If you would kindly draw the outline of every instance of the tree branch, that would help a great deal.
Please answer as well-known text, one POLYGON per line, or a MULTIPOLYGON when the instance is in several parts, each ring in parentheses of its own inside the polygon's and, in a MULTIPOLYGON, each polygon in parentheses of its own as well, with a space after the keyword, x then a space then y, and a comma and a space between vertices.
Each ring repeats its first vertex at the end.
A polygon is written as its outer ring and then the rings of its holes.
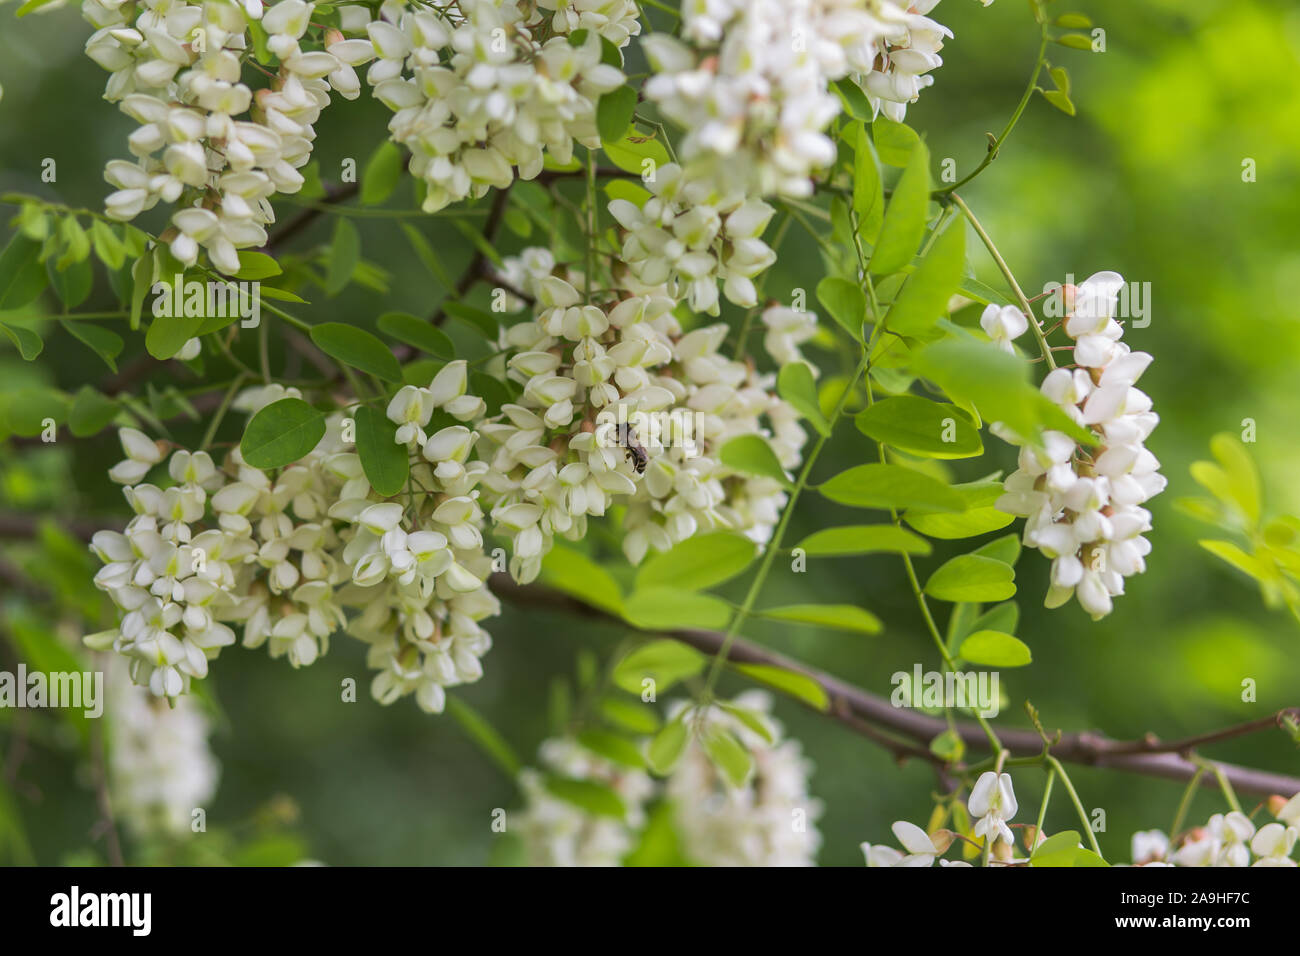
MULTIPOLYGON (((913 757, 935 763, 943 762, 926 749, 929 741, 949 727, 945 720, 913 709, 895 707, 887 700, 823 672, 738 637, 727 651, 728 662, 776 667, 805 675, 823 687, 831 703, 825 715, 889 750, 900 761, 913 757)), ((1050 750, 1062 762, 1185 782, 1196 776, 1202 767, 1188 756, 1194 747, 1282 725, 1286 716, 1300 713, 1300 709, 1289 708, 1259 720, 1163 745, 1152 737, 1137 742, 1116 740, 1091 731, 1063 734, 1050 750)), ((520 606, 548 608, 611 621, 618 619, 572 597, 533 585, 519 586, 507 574, 494 574, 489 586, 501 597, 520 606)), ((1216 761, 1235 790, 1265 796, 1278 793, 1288 797, 1300 791, 1300 778, 1216 761)), ((1043 741, 1035 730, 999 729, 999 738, 1013 756, 1037 756, 1043 752, 1043 741)), ((725 635, 716 631, 685 629, 665 633, 711 656, 722 650, 725 635)), ((984 731, 974 722, 958 722, 954 728, 968 749, 984 752, 991 748, 984 731)), ((1212 788, 1219 786, 1211 775, 1201 774, 1200 784, 1212 788)))

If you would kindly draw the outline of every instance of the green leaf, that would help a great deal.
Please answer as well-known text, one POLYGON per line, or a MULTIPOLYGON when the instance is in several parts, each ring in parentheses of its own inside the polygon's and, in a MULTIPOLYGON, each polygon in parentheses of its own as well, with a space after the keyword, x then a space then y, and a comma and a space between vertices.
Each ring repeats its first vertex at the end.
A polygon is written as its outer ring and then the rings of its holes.
POLYGON ((971 537, 1002 529, 1016 520, 1013 516, 996 508, 995 503, 1003 492, 1001 481, 986 480, 955 485, 950 487, 961 499, 964 507, 956 513, 937 513, 923 509, 911 509, 903 516, 903 520, 916 530, 930 537, 947 540, 971 537))
POLYGON ((915 147, 921 142, 918 134, 907 125, 894 122, 882 113, 872 121, 872 135, 875 148, 881 160, 886 164, 897 167, 906 167, 913 156, 915 147))
POLYGON ((802 550, 809 556, 850 556, 884 552, 926 556, 931 552, 931 545, 922 538, 904 529, 889 524, 846 526, 821 530, 803 539, 796 547, 802 550))
POLYGON ((391 196, 399 181, 403 167, 401 152, 395 143, 386 139, 370 156, 362 174, 360 194, 360 202, 366 206, 381 204, 391 196))
POLYGON ((683 753, 688 739, 688 728, 681 719, 666 723, 650 742, 647 755, 650 765, 657 774, 664 776, 671 772, 683 753))
POLYGON ((125 264, 126 256, 126 250, 122 241, 108 224, 102 220, 96 219, 91 222, 91 239, 93 248, 96 254, 109 270, 116 272, 125 264))
POLYGON ((1029 865, 1035 867, 1104 867, 1110 865, 1092 851, 1081 847, 1079 834, 1074 831, 1064 831, 1047 838, 1035 848, 1031 855, 1029 865))
POLYGON ((578 598, 584 602, 616 615, 622 616, 622 595, 617 583, 608 570, 573 548, 557 543, 543 560, 541 578, 548 586, 578 598))
POLYGON ((775 453, 765 439, 758 435, 743 435, 731 439, 723 445, 720 454, 720 459, 723 464, 742 473, 772 478, 787 487, 791 484, 775 453))
POLYGON ((159 360, 165 360, 174 357, 189 340, 194 337, 206 319, 203 315, 194 316, 182 315, 156 317, 151 322, 145 336, 146 349, 150 355, 159 360))
POLYGON ((42 243, 34 241, 21 233, 16 233, 0 254, 0 311, 18 309, 33 302, 44 289, 47 283, 46 271, 40 260, 42 243))
POLYGON ((1059 90, 1040 90, 1044 98, 1052 105, 1059 110, 1067 115, 1072 116, 1076 116, 1076 109, 1068 94, 1059 90))
POLYGON ((991 422, 1001 422, 1017 434, 1032 440, 1042 427, 1061 430, 1082 443, 1095 444, 1095 438, 1065 415, 1063 411, 1029 382, 1029 365, 1022 357, 1002 351, 990 343, 970 338, 953 337, 930 345, 914 354, 912 363, 914 370, 937 384, 954 400, 976 406, 984 419, 991 422))
POLYGON ((1254 579, 1261 582, 1271 577, 1270 569, 1258 559, 1242 550, 1239 546, 1230 541, 1210 539, 1198 540, 1199 546, 1254 579))
POLYGON ((446 709, 484 753, 498 765, 506 775, 512 778, 517 777, 521 767, 521 763, 511 747, 502 735, 477 711, 456 695, 448 695, 446 699, 446 709))
POLYGON ((643 681, 653 681, 656 696, 666 691, 679 681, 693 677, 700 673, 708 662, 707 658, 694 648, 675 640, 665 638, 651 641, 637 647, 617 663, 612 674, 612 680, 619 687, 629 693, 641 695, 644 688, 643 681))
POLYGON ((234 278, 243 281, 259 281, 282 274, 282 269, 276 260, 270 255, 250 250, 239 250, 238 255, 240 267, 234 278))
POLYGON ((76 393, 69 414, 69 428, 74 437, 87 437, 103 430, 116 416, 120 410, 119 404, 87 384, 76 393))
POLYGON ((705 751, 713 764, 720 770, 725 778, 733 787, 740 788, 746 784, 754 768, 753 757, 730 732, 715 727, 706 731, 703 742, 705 751))
POLYGON ((614 763, 638 769, 646 768, 646 759, 636 745, 624 737, 605 730, 595 729, 587 729, 577 735, 578 742, 587 749, 614 763))
POLYGON ((19 389, 11 392, 0 392, 0 400, 9 399, 6 403, 0 405, 0 410, 5 412, 9 430, 22 437, 34 437, 42 432, 47 418, 58 424, 65 421, 71 405, 71 398, 63 392, 50 388, 35 387, 19 389))
POLYGON ((874 245, 878 238, 883 219, 885 203, 881 175, 870 139, 867 135, 865 125, 859 123, 856 127, 853 196, 853 210, 857 220, 860 237, 874 245))
POLYGON ((374 491, 384 497, 391 497, 400 493, 406 486, 409 473, 408 448, 395 440, 397 426, 378 409, 363 405, 358 407, 355 413, 356 435, 356 448, 366 477, 374 491))
POLYGON ((546 789, 555 796, 597 816, 603 816, 623 819, 626 815, 626 807, 621 797, 611 788, 601 783, 549 774, 545 779, 546 789))
POLYGON ((732 614, 730 605, 718 598, 685 590, 663 587, 637 589, 625 599, 623 610, 625 619, 639 629, 650 631, 663 631, 687 628, 704 629, 726 627, 732 614))
POLYGON ((1261 512, 1261 495, 1258 471, 1253 460, 1241 442, 1229 433, 1218 433, 1211 439, 1210 448, 1219 465, 1200 461, 1192 463, 1191 472, 1193 479, 1222 502, 1241 514, 1250 526, 1258 523, 1261 512))
POLYGON ((312 326, 310 335, 313 341, 323 352, 339 361, 374 375, 390 383, 398 384, 402 382, 401 369, 395 357, 387 345, 371 333, 352 325, 335 322, 328 322, 312 326))
POLYGON ((996 605, 982 614, 972 622, 967 633, 972 633, 982 630, 998 631, 1009 634, 1014 634, 1018 626, 1019 620, 1019 612, 1018 605, 1013 600, 996 605))
POLYGON ((940 758, 948 762, 953 762, 961 760, 965 752, 965 744, 959 735, 949 728, 942 732, 931 740, 929 746, 930 751, 940 758))
POLYGON ((719 701, 718 706, 725 712, 734 718, 769 744, 774 744, 776 740, 770 727, 762 714, 747 708, 719 701))
POLYGON ((1068 96, 1071 90, 1071 82, 1069 74, 1066 67, 1052 67, 1049 72, 1054 84, 1059 91, 1068 96))
POLYGON ((963 502, 949 487, 933 477, 903 466, 884 464, 866 464, 851 468, 831 478, 818 488, 822 495, 835 502, 854 507, 886 509, 899 509, 915 507, 938 511, 960 511, 963 502))
POLYGON ((982 629, 974 632, 963 640, 959 649, 959 655, 970 663, 992 667, 1019 667, 1031 663, 1032 657, 1029 647, 1021 641, 1010 634, 988 629, 982 629))
POLYGON ((455 350, 451 339, 440 329, 428 322, 408 313, 398 312, 388 312, 379 317, 377 324, 380 331, 421 351, 449 360, 455 358, 455 350))
POLYGON ((841 277, 829 276, 819 281, 816 291, 818 300, 834 320, 852 336, 855 341, 862 341, 862 330, 866 315, 867 307, 865 294, 857 284, 841 277))
POLYGON ((889 330, 900 335, 915 337, 930 331, 940 319, 947 314, 947 304, 951 296, 957 291, 962 278, 965 262, 965 221, 960 219, 948 225, 935 241, 933 246, 906 281, 887 314, 885 324, 889 330))
POLYGON ((597 129, 603 143, 619 143, 629 131, 637 101, 637 91, 633 86, 623 85, 601 96, 597 106, 597 129))
POLYGON ((821 684, 807 675, 786 669, 769 665, 747 664, 735 664, 734 669, 752 679, 797 699, 822 712, 828 711, 830 704, 829 695, 821 684))
POLYGON ((1088 51, 1092 52, 1093 46, 1093 42, 1090 36, 1084 34, 1072 33, 1060 36, 1055 38, 1055 42, 1065 47, 1070 48, 1088 51))
POLYGON ((350 282, 360 261, 360 237, 356 228, 348 219, 340 217, 337 221, 327 258, 327 271, 324 288, 328 295, 335 295, 350 282))
POLYGON ((641 567, 636 577, 636 589, 641 590, 656 587, 670 587, 690 591, 704 590, 721 583, 743 572, 755 559, 758 547, 751 539, 740 533, 727 531, 716 531, 693 536, 675 545, 669 551, 652 554, 641 567))
POLYGON ((63 268, 57 268, 52 258, 45 263, 51 286, 60 300, 68 310, 74 309, 89 297, 93 284, 93 267, 90 259, 80 260, 69 264, 63 268))
POLYGON ((265 470, 281 467, 296 462, 311 452, 325 435, 326 427, 323 413, 300 399, 288 397, 267 405, 252 417, 241 440, 241 453, 250 466, 265 470))
POLYGON ((607 722, 632 733, 640 735, 651 734, 658 732, 660 723, 654 709, 644 704, 615 697, 608 697, 601 701, 600 706, 601 715, 607 722))
POLYGON ((984 556, 968 554, 955 557, 944 563, 931 575, 924 588, 925 593, 940 600, 952 602, 990 602, 1006 600, 1015 594, 1014 569, 1000 561, 984 556))
POLYGON ((642 175, 645 169, 643 162, 650 160, 656 169, 670 162, 670 158, 664 146, 652 136, 646 136, 633 129, 616 142, 602 142, 602 148, 613 164, 624 171, 642 175))
POLYGON ((970 553, 992 558, 1014 567, 1021 552, 1020 536, 1013 533, 1001 537, 989 542, 970 553))
POLYGON ((830 436, 830 426, 819 405, 815 383, 809 366, 803 362, 792 362, 781 368, 778 377, 778 393, 788 403, 816 429, 822 436, 830 436))
POLYGON ((1065 13, 1057 17, 1054 22, 1056 26, 1068 29, 1090 29, 1093 24, 1091 19, 1086 15, 1079 13, 1065 13))
POLYGON ((874 440, 911 454, 938 459, 955 459, 971 457, 984 453, 979 431, 970 421, 968 415, 955 405, 937 403, 915 395, 904 395, 884 399, 869 406, 856 416, 855 423, 859 430, 874 440))
POLYGON ((125 343, 122 337, 111 330, 87 321, 68 320, 61 323, 64 329, 95 352, 113 372, 117 371, 116 357, 124 350, 125 343))
POLYGON ((837 81, 833 84, 848 114, 858 120, 868 123, 872 121, 874 111, 869 100, 863 91, 852 79, 846 77, 837 81))
POLYGON ((33 330, 24 326, 0 323, 0 327, 13 344, 25 361, 32 361, 40 354, 44 347, 44 343, 40 336, 33 330))
POLYGON ((893 192, 885 212, 879 238, 870 258, 869 266, 872 274, 884 276, 898 272, 911 263, 925 231, 930 189, 929 168, 929 153, 924 143, 918 140, 914 146, 906 167, 893 192))
POLYGON ((761 617, 807 624, 828 628, 870 634, 880 633, 883 626, 877 617, 864 609, 851 605, 797 604, 762 610, 758 612, 761 617))

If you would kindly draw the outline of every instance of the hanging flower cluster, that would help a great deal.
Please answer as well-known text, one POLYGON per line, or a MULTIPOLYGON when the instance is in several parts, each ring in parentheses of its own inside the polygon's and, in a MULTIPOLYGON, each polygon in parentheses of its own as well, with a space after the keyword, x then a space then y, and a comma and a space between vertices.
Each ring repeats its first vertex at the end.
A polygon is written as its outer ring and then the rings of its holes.
MULTIPOLYGON (((494 564, 484 543, 484 531, 510 541, 508 570, 521 583, 535 579, 555 537, 582 539, 590 517, 604 516, 617 502, 627 506, 623 547, 632 562, 706 530, 729 528, 766 541, 786 499, 779 480, 737 473, 719 460, 721 446, 737 435, 765 434, 784 467, 797 467, 805 437, 796 411, 774 393, 774 377, 720 353, 728 327, 720 324, 684 332, 666 290, 633 283, 596 306, 577 291, 585 277, 551 273, 549 255, 529 249, 518 260, 520 291, 536 299, 534 316, 503 331, 500 371, 518 395, 489 418, 482 398, 469 393, 466 361, 448 362, 426 386, 405 385, 388 401, 387 414, 411 459, 411 486, 422 491, 404 504, 375 495, 343 433, 343 413, 329 417, 326 437, 309 455, 272 478, 232 450, 220 470, 206 452, 172 451, 166 488, 143 481, 167 451, 134 428, 120 431, 127 458, 111 470, 137 514, 123 533, 100 531, 92 545, 105 564, 95 580, 124 613, 120 628, 94 637, 95 646, 112 646, 130 659, 132 677, 160 696, 174 697, 207 673, 208 661, 237 640, 232 624, 243 627, 243 643, 305 667, 327 650, 330 635, 342 628, 370 645, 371 695, 385 704, 412 693, 425 711, 441 712, 447 687, 478 680, 491 640, 478 623, 500 611, 486 584, 494 564)), ((239 395, 233 407, 251 414, 280 398, 299 397, 297 390, 268 385, 239 395)))
POLYGON ((384 0, 378 18, 366 26, 378 57, 366 76, 377 97, 395 113, 388 126, 393 140, 411 150, 410 171, 427 185, 423 208, 430 213, 459 200, 484 195, 490 187, 508 187, 516 176, 530 180, 541 172, 546 154, 562 164, 571 160, 574 142, 594 148, 601 145, 595 122, 595 105, 600 95, 624 84, 623 71, 602 59, 602 38, 620 48, 640 31, 636 5, 628 0, 540 4, 517 0, 466 0, 437 7, 394 0, 384 0))
MULTIPOLYGON (((383 704, 412 693, 424 711, 442 711, 446 687, 477 680, 491 640, 478 622, 499 612, 499 603, 484 585, 493 564, 482 547, 482 516, 474 486, 485 464, 462 465, 466 436, 445 428, 426 443, 424 460, 412 467, 412 478, 433 492, 408 507, 378 498, 365 478, 358 457, 342 439, 343 414, 329 418, 326 436, 310 454, 272 477, 245 463, 238 447, 229 453, 220 471, 206 452, 173 451, 168 462, 166 489, 141 480, 164 456, 164 447, 131 428, 120 432, 128 457, 113 470, 136 514, 123 532, 100 531, 92 539, 92 549, 106 563, 94 580, 124 614, 118 628, 87 637, 90 647, 116 650, 129 660, 131 677, 157 695, 174 698, 207 673, 208 661, 237 640, 232 624, 240 626, 245 647, 267 646, 272 657, 286 657, 293 667, 308 666, 327 650, 330 636, 346 624, 351 635, 370 644, 367 662, 377 672, 370 691, 383 704), (360 609, 349 623, 344 608, 360 609), (427 459, 434 448, 446 457, 427 459)), ((296 397, 296 390, 267 385, 241 394, 235 407, 253 413, 278 398, 296 397)))
POLYGON ((738 190, 750 195, 808 196, 812 189, 811 176, 832 164, 836 151, 825 130, 840 110, 840 100, 828 85, 850 75, 862 88, 875 109, 900 122, 907 106, 932 79, 927 72, 942 63, 937 53, 949 31, 925 16, 939 0, 895 4, 892 0, 701 0, 683 5, 683 40, 661 33, 649 34, 642 42, 655 73, 646 82, 644 95, 686 131, 680 151, 690 179, 712 181, 721 195, 738 190))
POLYGON ((182 699, 173 707, 131 684, 122 666, 116 664, 108 669, 109 697, 112 702, 108 754, 114 812, 138 838, 169 837, 190 833, 193 810, 204 807, 215 795, 219 768, 209 746, 210 723, 194 699, 182 699))
MULTIPOLYGON (((1054 560, 1046 606, 1059 607, 1074 596, 1095 621, 1112 611, 1112 598, 1124 593, 1124 578, 1142 572, 1151 546, 1142 535, 1151 529, 1151 514, 1142 505, 1167 485, 1156 458, 1143 444, 1159 422, 1150 398, 1134 385, 1153 359, 1148 353, 1131 351, 1120 339, 1124 329, 1115 318, 1122 276, 1102 271, 1074 287, 1065 287, 1065 333, 1074 340, 1073 365, 1052 370, 1041 385, 1042 391, 1083 428, 1091 429, 1100 444, 1089 450, 1061 431, 1045 431, 1042 447, 1034 447, 1001 428, 999 435, 1021 446, 1018 470, 1007 478, 997 508, 1027 519, 1022 540, 1054 560)), ((1006 322, 994 326, 1010 335, 1006 322)))
MULTIPOLYGON (((482 436, 495 447, 486 481, 495 502, 491 517, 513 540, 510 570, 521 581, 533 580, 556 534, 573 541, 586 535, 586 518, 602 516, 616 502, 629 505, 622 524, 626 557, 638 564, 650 549, 662 551, 700 531, 731 528, 765 542, 776 522, 786 494, 776 479, 741 474, 721 463, 719 453, 729 439, 749 433, 766 437, 784 468, 796 467, 806 437, 795 410, 775 394, 774 377, 721 353, 728 327, 722 323, 685 331, 676 314, 676 303, 665 287, 643 285, 630 276, 615 277, 618 298, 597 305, 583 304, 583 277, 569 270, 558 276, 543 271, 553 260, 542 250, 526 250, 506 267, 519 291, 536 298, 535 318, 509 327, 502 336, 507 378, 519 385, 520 398, 503 408, 504 418, 483 425, 482 436)), ((800 321, 815 328, 814 315, 800 321)))
POLYGON ((1241 811, 1213 815, 1204 826, 1194 828, 1183 837, 1177 846, 1172 845, 1168 836, 1159 830, 1143 831, 1133 834, 1131 850, 1133 864, 1139 866, 1296 867, 1297 863, 1291 856, 1300 837, 1300 792, 1287 800, 1277 795, 1269 800, 1269 808, 1276 819, 1259 827, 1241 811))
MULTIPOLYGON (((345 37, 343 30, 309 29, 315 5, 299 0, 282 0, 264 11, 261 1, 208 0, 201 4, 155 0, 127 3, 87 0, 82 13, 97 29, 86 45, 87 54, 111 73, 104 95, 140 125, 127 140, 136 162, 117 160, 108 163, 105 176, 117 190, 106 199, 107 214, 125 222, 161 201, 177 206, 166 234, 172 254, 185 265, 194 265, 202 247, 215 268, 230 275, 240 270, 237 250, 266 244, 266 225, 275 221, 269 198, 278 193, 296 193, 304 183, 300 169, 311 159, 315 123, 333 91, 353 100, 361 87, 353 68, 375 56, 369 40, 345 37), (251 55, 254 25, 280 66, 265 87, 255 91, 242 80, 251 55)), ((364 30, 365 22, 352 9, 343 22, 350 33, 364 30)))
MULTIPOLYGON (((751 778, 739 787, 724 779, 696 739, 689 743, 679 762, 658 793, 669 801, 684 853, 696 864, 708 866, 813 866, 821 838, 814 824, 821 812, 821 802, 807 793, 811 766, 796 740, 784 739, 782 726, 770 716, 772 698, 760 690, 738 695, 731 706, 746 710, 766 731, 762 734, 726 710, 676 701, 669 707, 669 720, 683 720, 694 727, 696 737, 722 730, 734 736, 755 762, 751 778)), ((618 766, 568 738, 545 741, 540 751, 541 763, 550 772, 567 778, 600 783, 620 796, 628 811, 623 818, 594 817, 546 788, 544 775, 528 768, 519 779, 526 798, 522 830, 531 865, 618 865, 635 845, 646 819, 644 807, 656 794, 655 783, 641 771, 618 766)))
POLYGON ((654 792, 654 782, 644 771, 619 765, 594 753, 571 737, 547 739, 539 747, 539 761, 545 772, 527 767, 520 772, 518 782, 525 799, 525 808, 517 817, 528 863, 534 866, 618 866, 634 847, 637 833, 646 823, 645 804, 654 792), (620 798, 625 810, 624 817, 598 816, 557 795, 547 787, 547 773, 566 779, 597 783, 611 790, 620 798))

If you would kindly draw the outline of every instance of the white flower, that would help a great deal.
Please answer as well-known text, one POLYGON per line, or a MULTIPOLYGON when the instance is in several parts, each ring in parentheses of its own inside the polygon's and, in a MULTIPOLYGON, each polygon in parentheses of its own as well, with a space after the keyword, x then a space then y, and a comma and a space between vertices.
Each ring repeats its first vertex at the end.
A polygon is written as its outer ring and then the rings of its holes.
POLYGON ((992 304, 986 307, 980 318, 980 325, 993 342, 1001 349, 1008 352, 1015 352, 1011 342, 1028 330, 1028 319, 1017 306, 997 306, 992 304))
POLYGON ((972 817, 978 818, 973 829, 974 835, 1014 845, 1014 837, 1006 822, 1014 816, 1018 808, 1010 774, 989 771, 981 774, 972 790, 968 802, 968 808, 972 817))
POLYGON ((153 466, 162 460, 163 454, 158 445, 135 428, 120 428, 119 439, 127 458, 109 471, 109 478, 117 483, 129 485, 139 482, 153 466))
POLYGON ((1297 837, 1300 833, 1295 827, 1288 827, 1273 821, 1260 828, 1251 840, 1250 847, 1258 858, 1252 866, 1263 867, 1294 867, 1298 864, 1289 858, 1297 842, 1297 837))

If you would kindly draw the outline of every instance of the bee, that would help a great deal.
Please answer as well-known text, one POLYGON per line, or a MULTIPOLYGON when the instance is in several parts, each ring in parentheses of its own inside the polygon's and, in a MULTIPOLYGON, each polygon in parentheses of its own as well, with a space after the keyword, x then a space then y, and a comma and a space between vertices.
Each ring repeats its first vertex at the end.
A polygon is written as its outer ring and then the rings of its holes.
POLYGON ((644 447, 638 442, 630 425, 626 423, 617 424, 616 437, 617 444, 625 448, 628 460, 633 463, 635 471, 639 474, 643 474, 648 462, 648 455, 644 447))

